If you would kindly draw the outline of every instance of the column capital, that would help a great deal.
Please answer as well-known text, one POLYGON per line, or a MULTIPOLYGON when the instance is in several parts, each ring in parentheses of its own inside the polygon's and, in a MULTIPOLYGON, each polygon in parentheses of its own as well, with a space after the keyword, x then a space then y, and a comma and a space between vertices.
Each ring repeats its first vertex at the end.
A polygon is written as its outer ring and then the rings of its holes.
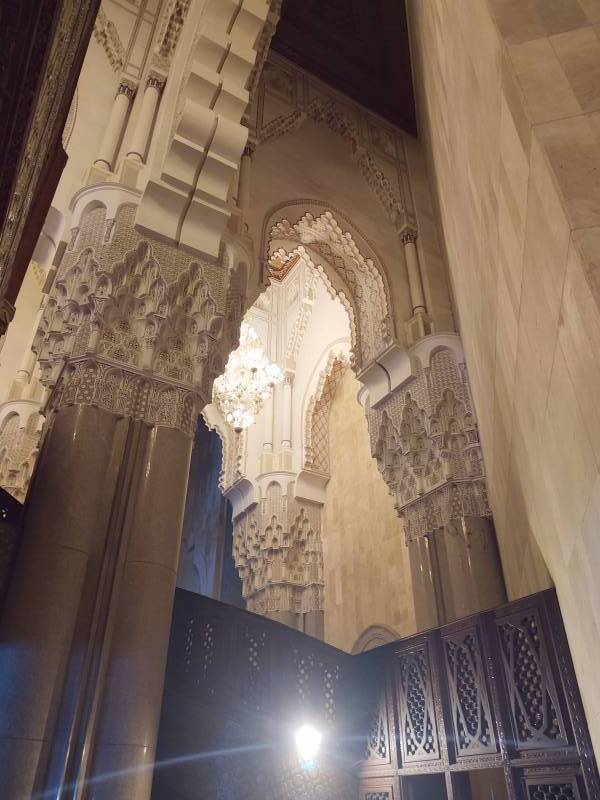
POLYGON ((162 73, 155 70, 151 70, 146 77, 146 82, 145 84, 146 88, 155 88, 158 92, 162 92, 166 82, 166 76, 162 73))
POLYGON ((418 233, 416 229, 410 228, 404 228, 400 233, 400 238, 403 245, 411 244, 415 244, 418 237, 418 233))
POLYGON ((120 94, 124 94, 130 102, 134 98, 138 87, 136 83, 131 80, 127 78, 121 78, 116 94, 117 97, 120 94))
POLYGON ((95 242, 93 251, 86 233, 63 258, 51 294, 52 302, 46 305, 34 343, 41 371, 40 381, 52 391, 51 408, 68 404, 95 405, 158 425, 177 428, 193 436, 199 409, 210 400, 214 372, 212 364, 216 354, 229 353, 234 329, 240 324, 233 314, 226 318, 229 286, 196 258, 182 259, 178 250, 137 236, 115 251, 119 231, 131 229, 128 217, 116 215, 112 242, 95 242), (80 278, 73 284, 66 280, 74 266, 80 278), (186 335, 182 336, 178 327, 184 315, 186 335), (180 260, 177 268, 173 269, 176 254, 180 260))
POLYGON ((256 149, 256 143, 248 140, 244 148, 242 155, 248 157, 252 158, 256 149))

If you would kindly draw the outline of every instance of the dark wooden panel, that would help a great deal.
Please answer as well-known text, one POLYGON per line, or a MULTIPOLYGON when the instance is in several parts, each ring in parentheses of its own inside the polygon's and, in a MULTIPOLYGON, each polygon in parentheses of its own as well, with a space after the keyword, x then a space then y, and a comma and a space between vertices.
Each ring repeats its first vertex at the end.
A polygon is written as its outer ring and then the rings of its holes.
POLYGON ((551 590, 354 657, 269 620, 191 593, 177 591, 159 740, 159 766, 155 778, 153 800, 205 798, 296 800, 398 800, 407 793, 416 797, 433 789, 451 800, 470 800, 468 770, 496 769, 494 780, 505 780, 506 797, 515 800, 594 800, 600 797, 597 769, 555 594, 551 590), (324 733, 323 752, 317 769, 307 771, 299 765, 291 738, 296 726, 308 720, 324 733))

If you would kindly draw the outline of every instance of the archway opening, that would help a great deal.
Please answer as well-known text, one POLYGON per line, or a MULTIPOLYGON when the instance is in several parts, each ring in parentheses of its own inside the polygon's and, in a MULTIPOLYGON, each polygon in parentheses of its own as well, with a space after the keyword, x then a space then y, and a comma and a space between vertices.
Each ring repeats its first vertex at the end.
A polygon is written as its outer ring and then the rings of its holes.
POLYGON ((303 213, 299 203, 274 210, 267 221, 263 253, 265 288, 243 318, 255 330, 266 357, 281 368, 284 378, 256 416, 255 424, 240 433, 229 426, 215 401, 203 409, 203 422, 219 434, 223 443, 219 487, 232 506, 233 530, 232 557, 241 580, 245 607, 349 650, 368 621, 366 585, 377 572, 381 548, 390 552, 391 572, 370 591, 370 601, 391 624, 407 634, 414 629, 410 587, 410 572, 403 548, 403 532, 386 485, 372 457, 372 445, 363 408, 359 405, 360 375, 395 341, 387 281, 371 243, 362 242, 366 255, 358 245, 361 234, 344 228, 326 207, 319 214, 303 213), (364 611, 353 615, 350 610, 363 596, 364 611), (390 603, 392 571, 396 585, 394 601, 390 603))

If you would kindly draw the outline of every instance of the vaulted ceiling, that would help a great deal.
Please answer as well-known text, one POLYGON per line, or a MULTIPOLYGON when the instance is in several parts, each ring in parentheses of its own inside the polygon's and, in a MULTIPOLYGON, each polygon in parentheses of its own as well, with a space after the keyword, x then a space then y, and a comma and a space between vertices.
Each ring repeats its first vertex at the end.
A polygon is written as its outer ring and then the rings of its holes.
POLYGON ((405 4, 405 0, 283 0, 282 14, 271 46, 274 50, 393 123, 411 133, 416 134, 416 124, 405 4))

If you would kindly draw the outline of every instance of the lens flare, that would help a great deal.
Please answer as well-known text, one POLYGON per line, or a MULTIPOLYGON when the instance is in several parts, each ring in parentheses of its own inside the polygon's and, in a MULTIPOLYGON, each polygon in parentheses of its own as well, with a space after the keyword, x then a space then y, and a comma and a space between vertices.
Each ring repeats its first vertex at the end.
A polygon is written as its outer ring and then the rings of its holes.
POLYGON ((296 732, 295 739, 297 751, 301 761, 305 766, 313 763, 318 753, 321 744, 322 734, 312 726, 307 724, 299 728, 296 732))

